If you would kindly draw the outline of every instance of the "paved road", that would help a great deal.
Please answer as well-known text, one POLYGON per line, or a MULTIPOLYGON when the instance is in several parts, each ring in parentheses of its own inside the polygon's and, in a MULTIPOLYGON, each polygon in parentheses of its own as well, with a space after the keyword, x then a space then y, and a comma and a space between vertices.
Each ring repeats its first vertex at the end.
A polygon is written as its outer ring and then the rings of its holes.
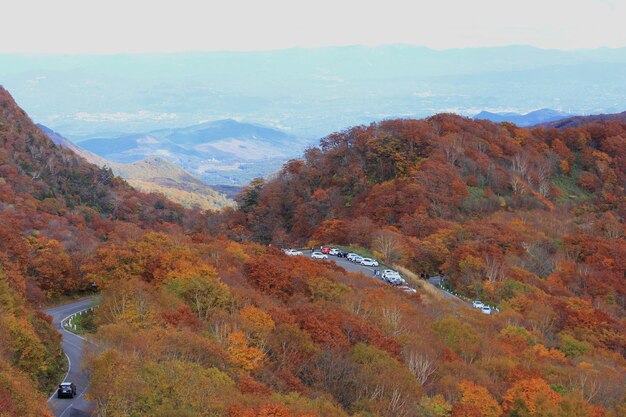
POLYGON ((461 303, 469 307, 472 307, 472 304, 446 291, 438 287, 441 285, 442 278, 439 276, 435 276, 437 277, 433 277, 429 278, 429 282, 435 286, 444 296, 445 298, 449 298, 457 300, 461 303))
MULTIPOLYGON (((373 276, 376 269, 382 270, 382 267, 377 268, 364 266, 352 262, 347 259, 329 255, 328 260, 332 261, 349 271, 354 272, 360 272, 373 278, 384 282, 380 276, 373 276)), ((471 304, 452 294, 438 287, 440 277, 429 278, 430 283, 434 285, 441 294, 446 298, 455 300, 466 306, 471 307, 471 304)), ((311 256, 310 252, 304 252, 305 256, 309 257, 311 256)))
MULTIPOLYGON (((328 260, 334 262, 338 265, 350 272, 359 272, 371 277, 371 278, 384 282, 381 276, 375 276, 374 274, 377 269, 382 273, 382 269, 386 269, 389 267, 375 267, 363 266, 359 264, 352 262, 345 258, 328 255, 328 260)), ((308 252, 304 252, 304 256, 310 257, 312 253, 308 252)))
POLYGON ((63 328, 61 324, 64 319, 73 314, 91 307, 93 299, 86 299, 46 310, 46 313, 52 317, 54 326, 62 335, 62 348, 67 356, 69 363, 69 369, 63 381, 73 382, 77 388, 77 396, 72 399, 59 399, 56 395, 56 390, 48 400, 48 405, 50 409, 56 417, 87 417, 91 415, 94 408, 92 403, 87 400, 84 395, 87 390, 89 381, 88 377, 84 372, 82 368, 82 364, 84 346, 87 342, 80 336, 74 334, 63 328))

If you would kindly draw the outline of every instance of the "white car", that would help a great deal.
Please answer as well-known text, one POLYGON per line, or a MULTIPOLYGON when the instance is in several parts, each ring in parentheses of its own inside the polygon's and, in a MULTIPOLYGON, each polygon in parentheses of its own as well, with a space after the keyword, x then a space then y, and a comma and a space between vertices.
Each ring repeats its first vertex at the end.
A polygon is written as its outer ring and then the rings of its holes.
POLYGON ((329 255, 337 256, 339 254, 339 250, 335 248, 333 248, 329 251, 329 255))
POLYGON ((353 253, 349 253, 346 257, 346 259, 350 260, 351 261, 352 261, 354 257, 358 256, 357 254, 353 253))
POLYGON ((483 306, 481 310, 483 314, 488 314, 489 316, 492 312, 491 308, 488 306, 483 306))
POLYGON ((474 308, 478 309, 482 309, 484 307, 484 303, 481 301, 473 301, 472 306, 474 308))
POLYGON ((356 255, 358 256, 351 257, 353 258, 350 260, 354 261, 352 262, 359 263, 359 265, 364 258, 360 256, 356 255))
POLYGON ((389 276, 388 278, 387 276, 385 280, 392 285, 399 286, 406 285, 406 281, 398 275, 394 275, 396 276, 389 276))
POLYGON ((396 277, 400 278, 400 274, 396 271, 392 270, 383 270, 381 276, 384 280, 388 280, 389 278, 396 277))
POLYGON ((360 263, 361 265, 366 266, 372 266, 376 267, 380 265, 379 264, 376 260, 369 258, 363 258, 363 259, 360 263))
POLYGON ((285 251, 285 255, 286 254, 289 256, 299 256, 303 255, 303 253, 294 249, 289 249, 285 251))
POLYGON ((311 258, 314 259, 328 259, 328 257, 327 255, 320 252, 314 252, 311 254, 311 258))

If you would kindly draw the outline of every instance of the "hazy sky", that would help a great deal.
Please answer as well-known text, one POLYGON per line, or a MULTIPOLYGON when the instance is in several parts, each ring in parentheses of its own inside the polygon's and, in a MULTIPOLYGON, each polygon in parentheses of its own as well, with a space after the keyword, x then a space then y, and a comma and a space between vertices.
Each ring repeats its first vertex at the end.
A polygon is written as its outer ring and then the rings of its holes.
POLYGON ((570 49, 606 46, 613 47, 626 47, 626 0, 438 0, 422 1, 382 0, 373 2, 366 0, 323 0, 309 1, 287 0, 195 0, 104 0, 8 0, 2 7, 2 21, 0 25, 0 52, 39 53, 84 53, 159 52, 201 50, 245 50, 276 49, 296 46, 309 47, 356 44, 373 45, 395 43, 422 45, 434 48, 470 47, 523 44, 546 48, 570 49))

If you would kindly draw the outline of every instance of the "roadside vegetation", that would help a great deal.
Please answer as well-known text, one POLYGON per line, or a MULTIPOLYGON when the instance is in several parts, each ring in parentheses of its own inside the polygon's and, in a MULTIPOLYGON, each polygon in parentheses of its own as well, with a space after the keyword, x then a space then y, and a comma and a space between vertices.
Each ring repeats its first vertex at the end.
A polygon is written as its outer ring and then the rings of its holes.
POLYGON ((96 327, 94 319, 94 314, 93 310, 89 309, 74 315, 64 322, 64 327, 69 330, 76 334, 83 335, 87 333, 93 333, 96 331, 96 327))

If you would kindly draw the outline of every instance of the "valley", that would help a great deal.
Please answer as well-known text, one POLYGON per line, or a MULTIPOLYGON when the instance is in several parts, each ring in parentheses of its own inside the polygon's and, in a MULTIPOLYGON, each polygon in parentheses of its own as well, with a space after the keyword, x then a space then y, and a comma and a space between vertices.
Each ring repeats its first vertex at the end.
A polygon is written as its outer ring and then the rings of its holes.
POLYGON ((164 194, 167 198, 180 204, 189 209, 194 208, 205 210, 214 210, 234 206, 234 199, 236 191, 232 192, 230 197, 217 191, 198 178, 190 174, 175 164, 157 156, 151 156, 129 163, 113 162, 95 154, 71 142, 59 134, 42 125, 37 126, 57 145, 71 150, 89 162, 102 168, 110 169, 114 174, 123 178, 133 187, 143 192, 149 193, 153 192, 164 194))
POLYGON ((0 417, 626 417, 626 24, 626 2, 614 0, 496 2, 492 0, 364 3, 358 0, 303 2, 277 0, 222 2, 146 0, 101 2, 23 0, 3 3, 0 31, 0 417))
POLYGON ((278 170, 284 162, 300 153, 306 145, 306 141, 287 134, 282 131, 261 126, 237 122, 233 120, 220 120, 187 127, 153 131, 143 134, 126 135, 109 138, 95 138, 81 141, 77 143, 82 149, 116 164, 126 164, 126 168, 119 171, 123 177, 131 165, 143 160, 156 157, 177 165, 209 184, 238 185, 245 185, 254 178, 267 176, 278 170))
MULTIPOLYGON (((110 171, 91 164, 66 144, 58 146, 30 120, 5 90, 0 90, 0 238, 0 297, 3 301, 0 325, 7 337, 0 352, 0 374, 5 392, 3 407, 16 415, 47 417, 45 397, 63 376, 63 350, 70 351, 55 328, 60 314, 49 318, 35 310, 47 300, 100 290, 100 303, 94 314, 94 332, 83 336, 98 348, 82 359, 91 381, 74 376, 96 412, 112 417, 131 415, 329 417, 518 416, 533 408, 541 415, 595 417, 620 415, 624 405, 624 281, 626 250, 624 238, 625 124, 617 120, 590 119, 573 128, 525 128, 442 113, 423 120, 396 119, 349 128, 327 136, 270 178, 254 180, 241 191, 238 207, 206 212, 186 209, 161 195, 140 193, 110 171), (277 247, 314 247, 330 243, 356 249, 411 277, 410 293, 356 271, 328 262, 283 254, 277 247), (445 275, 449 290, 498 308, 499 314, 485 314, 448 298, 422 277, 445 275)), ((73 408, 86 410, 81 396, 52 405, 57 416, 73 408)), ((149 158, 139 172, 162 171, 159 159, 149 158)))

